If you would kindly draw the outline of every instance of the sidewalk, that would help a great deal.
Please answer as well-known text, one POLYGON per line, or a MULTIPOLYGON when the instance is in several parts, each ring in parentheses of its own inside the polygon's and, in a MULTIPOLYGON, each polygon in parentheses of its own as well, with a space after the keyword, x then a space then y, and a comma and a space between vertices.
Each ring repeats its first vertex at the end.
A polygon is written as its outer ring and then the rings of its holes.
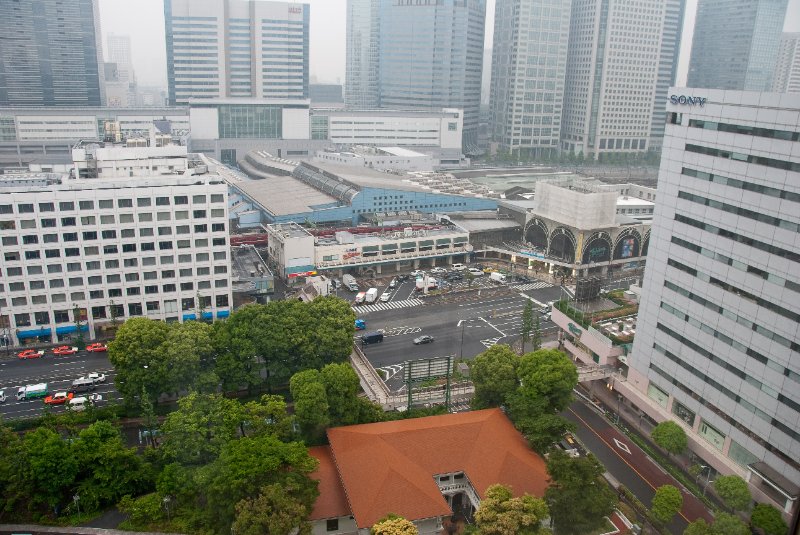
MULTIPOLYGON (((593 399, 598 399, 601 406, 610 413, 618 415, 618 421, 626 426, 626 431, 637 435, 651 443, 650 436, 654 426, 635 409, 627 404, 625 399, 619 400, 616 393, 606 388, 600 388, 596 385, 589 393, 593 399)), ((709 522, 713 521, 713 516, 704 503, 671 475, 662 469, 660 465, 652 461, 653 465, 658 467, 658 471, 650 482, 657 487, 666 484, 672 485, 679 489, 684 497, 684 503, 681 512, 686 518, 692 521, 698 518, 704 518, 709 522)), ((685 472, 689 479, 688 470, 691 463, 687 453, 671 457, 672 462, 685 472)), ((649 505, 646 501, 644 505, 649 505)), ((621 431, 620 435, 624 436, 621 431)))

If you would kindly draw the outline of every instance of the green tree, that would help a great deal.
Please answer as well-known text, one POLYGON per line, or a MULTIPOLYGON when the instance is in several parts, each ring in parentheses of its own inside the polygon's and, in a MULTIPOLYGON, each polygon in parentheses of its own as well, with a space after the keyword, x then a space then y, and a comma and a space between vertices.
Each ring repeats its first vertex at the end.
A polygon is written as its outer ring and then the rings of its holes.
POLYGON ((663 524, 667 523, 679 512, 683 505, 683 496, 677 488, 671 485, 661 485, 656 491, 651 503, 651 512, 654 518, 663 524))
POLYGON ((712 525, 712 535, 750 535, 750 530, 746 524, 735 515, 721 512, 716 515, 714 523, 712 525))
POLYGON ((164 368, 165 361, 162 346, 167 337, 170 327, 165 322, 141 318, 130 318, 117 331, 115 339, 108 345, 108 356, 115 369, 115 385, 127 404, 135 407, 144 388, 150 398, 155 401, 159 394, 169 389, 169 379, 164 368))
MULTIPOLYGON (((526 343, 530 340, 533 327, 533 308, 531 300, 527 300, 522 314, 521 335, 521 342, 520 355, 524 354, 526 343)), ((535 351, 538 348, 534 348, 535 351)))
POLYGON ((80 482, 77 492, 80 496, 81 510, 85 512, 96 510, 115 504, 125 495, 136 495, 151 488, 152 482, 150 473, 135 449, 126 447, 118 428, 106 421, 98 421, 81 431, 77 440, 73 443, 80 470, 76 478, 80 482))
POLYGON ((651 437, 655 443, 667 451, 670 455, 675 454, 679 454, 686 450, 687 446, 687 437, 685 432, 681 426, 669 419, 658 424, 651 433, 651 437))
POLYGON ((144 529, 164 519, 165 513, 162 502, 162 497, 155 493, 151 493, 135 498, 127 495, 122 498, 118 505, 119 511, 128 517, 127 521, 133 528, 144 529))
POLYGON ((358 376, 348 362, 339 364, 329 364, 322 368, 319 376, 324 386, 329 409, 330 425, 334 426, 351 425, 357 423, 361 423, 358 404, 358 393, 360 385, 358 376))
POLYGON ((520 358, 507 345, 499 344, 491 347, 476 357, 473 361, 470 372, 475 388, 475 393, 472 403, 473 408, 478 409, 501 406, 505 401, 507 395, 515 391, 518 385, 516 369, 520 358))
POLYGON ((285 443, 272 436, 244 437, 227 443, 220 454, 219 458, 209 465, 200 469, 195 480, 201 500, 196 506, 201 507, 207 525, 215 527, 218 531, 229 532, 235 517, 235 505, 248 498, 256 498, 265 486, 276 485, 287 490, 293 499, 310 511, 318 495, 317 482, 307 477, 319 464, 309 453, 305 445, 299 442, 285 443))
POLYGON ((297 387, 292 386, 291 391, 294 402, 295 415, 303 436, 307 442, 314 444, 319 442, 323 439, 326 428, 330 425, 329 406, 324 385, 320 382, 310 382, 297 387))
POLYGON ((737 511, 744 511, 748 509, 752 500, 752 497, 747 484, 741 477, 735 475, 719 476, 714 482, 714 487, 717 493, 726 505, 731 509, 737 511))
POLYGON ((525 355, 520 358, 517 373, 520 383, 519 393, 522 397, 535 400, 543 413, 548 414, 558 413, 565 409, 573 399, 573 390, 577 384, 578 378, 577 369, 566 354, 560 351, 551 349, 542 349, 525 355))
POLYGON ((70 492, 74 487, 80 469, 77 457, 70 445, 55 432, 49 429, 41 427, 26 434, 23 440, 23 445, 26 455, 23 476, 30 490, 32 505, 43 504, 52 509, 59 507, 70 501, 70 492))
POLYGON ((162 435, 161 456, 167 462, 177 462, 187 465, 203 465, 216 459, 223 447, 237 438, 243 416, 241 405, 236 400, 232 400, 218 394, 199 394, 193 392, 179 400, 178 409, 167 416, 161 428, 162 435))
POLYGON ((380 520, 373 525, 370 531, 370 535, 419 535, 418 528, 410 521, 395 514, 390 513, 385 517, 380 520))
POLYGON ((22 473, 23 461, 25 453, 20 437, 6 426, 0 424, 0 522, 4 521, 10 515, 23 510, 26 504, 30 502, 30 489, 22 473))
POLYGON ((465 271, 464 272, 464 276, 467 282, 468 286, 468 288, 471 288, 472 284, 475 279, 475 276, 471 271, 467 270, 465 271))
POLYGON ((203 373, 210 373, 213 377, 204 376, 202 382, 208 388, 211 384, 215 388, 218 381, 213 371, 213 358, 214 354, 211 335, 212 329, 209 324, 197 321, 186 321, 188 322, 170 324, 170 329, 161 347, 164 363, 163 368, 168 378, 168 390, 177 393, 195 388, 200 380, 203 373))
POLYGON ((306 505, 293 498, 291 489, 287 489, 277 484, 271 484, 262 488, 258 496, 254 498, 245 498, 235 505, 236 518, 231 527, 231 532, 240 535, 282 535, 291 533, 299 535, 311 535, 311 524, 306 520, 311 511, 306 505))
POLYGON ((683 535, 713 535, 713 530, 712 526, 707 523, 704 519, 700 518, 689 524, 685 530, 684 529, 683 535))
POLYGON ((242 436, 251 436, 272 435, 284 441, 290 441, 295 439, 294 426, 294 416, 287 413, 287 404, 281 396, 273 395, 263 395, 259 401, 252 401, 242 405, 242 414, 243 420, 240 429, 242 436))
POLYGON ((755 506, 751 515, 750 521, 753 526, 763 531, 765 535, 783 535, 787 533, 788 527, 783 519, 780 511, 774 507, 768 504, 758 503, 755 506))
POLYGON ((541 521, 548 517, 548 508, 543 500, 527 494, 514 499, 510 488, 499 484, 488 487, 479 508, 475 514, 475 521, 481 535, 535 535, 543 532, 540 527, 541 521))
POLYGON ((216 322, 212 325, 212 341, 216 356, 215 371, 222 384, 222 388, 227 391, 237 390, 241 387, 245 387, 251 390, 261 384, 260 365, 257 360, 259 350, 257 344, 261 337, 256 338, 254 334, 259 332, 260 318, 262 307, 258 305, 249 305, 243 307, 232 314, 226 321, 216 322))
POLYGON ((574 432, 576 428, 574 423, 557 414, 536 413, 532 415, 519 417, 515 424, 517 428, 526 438, 532 448, 540 454, 544 454, 568 432, 574 432))
POLYGON ((534 352, 541 349, 542 338, 542 334, 540 317, 537 315, 535 318, 534 322, 532 338, 532 349, 534 352))
POLYGON ((605 468, 590 454, 585 457, 571 458, 563 450, 556 449, 551 452, 547 462, 547 469, 550 476, 550 485, 545 493, 545 500, 549 508, 557 534, 576 535, 589 532, 601 526, 604 518, 612 512, 616 503, 616 496, 602 478, 605 468))

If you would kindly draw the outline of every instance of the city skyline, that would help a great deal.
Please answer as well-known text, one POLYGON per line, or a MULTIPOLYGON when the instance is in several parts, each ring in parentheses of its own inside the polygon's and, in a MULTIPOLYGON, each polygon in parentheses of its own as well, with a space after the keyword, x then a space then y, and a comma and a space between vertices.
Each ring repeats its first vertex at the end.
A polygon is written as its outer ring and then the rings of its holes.
MULTIPOLYGON (((104 39, 110 33, 131 35, 133 60, 139 85, 167 87, 166 53, 165 49, 163 0, 141 0, 135 3, 124 3, 117 0, 99 0, 101 28, 104 39)), ((311 7, 310 38, 310 77, 320 83, 344 83, 345 78, 346 20, 346 0, 305 0, 311 7)), ((677 79, 679 86, 685 85, 692 39, 694 15, 698 0, 687 0, 686 16, 677 79)), ((789 0, 784 28, 785 32, 800 32, 800 0, 789 0)), ((487 0, 486 35, 486 46, 490 47, 494 24, 494 12, 495 0, 487 0)))

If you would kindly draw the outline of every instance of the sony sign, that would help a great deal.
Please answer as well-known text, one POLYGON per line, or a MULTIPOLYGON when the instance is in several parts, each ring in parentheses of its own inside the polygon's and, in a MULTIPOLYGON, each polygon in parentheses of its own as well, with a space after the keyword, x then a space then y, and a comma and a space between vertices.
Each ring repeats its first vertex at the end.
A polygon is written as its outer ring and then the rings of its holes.
POLYGON ((693 106, 694 105, 698 105, 702 108, 707 100, 707 98, 703 97, 690 96, 682 95, 671 95, 670 100, 672 104, 680 104, 693 106))

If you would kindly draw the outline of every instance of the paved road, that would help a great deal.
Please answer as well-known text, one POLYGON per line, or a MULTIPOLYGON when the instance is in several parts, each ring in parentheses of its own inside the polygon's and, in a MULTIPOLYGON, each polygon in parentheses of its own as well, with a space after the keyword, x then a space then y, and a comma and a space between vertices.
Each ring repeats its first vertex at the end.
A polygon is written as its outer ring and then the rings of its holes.
POLYGON ((98 372, 106 374, 106 382, 98 385, 94 392, 103 395, 102 405, 113 399, 121 399, 114 389, 114 371, 105 353, 94 353, 82 352, 67 356, 54 356, 48 350, 42 358, 26 360, 13 359, 0 361, 0 389, 4 390, 7 399, 5 403, 0 404, 0 413, 5 419, 25 418, 39 416, 47 409, 59 412, 66 410, 61 406, 50 407, 44 404, 42 399, 17 401, 15 394, 20 386, 44 382, 48 384, 51 393, 68 390, 74 380, 91 372, 98 372))
POLYGON ((689 523, 699 518, 703 518, 710 523, 713 519, 702 503, 665 472, 628 438, 620 432, 603 417, 583 403, 576 400, 563 415, 577 424, 577 436, 598 459, 612 476, 623 484, 648 507, 657 488, 669 483, 680 489, 684 497, 684 503, 681 511, 668 526, 672 533, 681 534, 689 523))
MULTIPOLYGON (((367 331, 383 330, 385 334, 383 343, 364 346, 364 352, 375 367, 384 371, 389 378, 387 382, 391 391, 402 390, 402 363, 407 360, 446 356, 471 358, 497 343, 512 343, 517 340, 521 329, 521 315, 528 299, 535 299, 534 307, 558 299, 561 292, 559 287, 540 281, 502 285, 492 282, 486 276, 474 279, 471 290, 466 281, 458 281, 452 286, 456 291, 444 295, 421 297, 414 289, 415 283, 411 281, 402 284, 392 292, 394 297, 387 302, 353 307, 356 313, 367 322, 367 331), (423 345, 413 345, 413 339, 422 335, 434 336, 435 342, 423 345)), ((554 331, 556 326, 542 318, 541 325, 545 333, 554 331)), ((391 278, 386 278, 382 283, 375 281, 374 286, 382 292, 391 278)))

